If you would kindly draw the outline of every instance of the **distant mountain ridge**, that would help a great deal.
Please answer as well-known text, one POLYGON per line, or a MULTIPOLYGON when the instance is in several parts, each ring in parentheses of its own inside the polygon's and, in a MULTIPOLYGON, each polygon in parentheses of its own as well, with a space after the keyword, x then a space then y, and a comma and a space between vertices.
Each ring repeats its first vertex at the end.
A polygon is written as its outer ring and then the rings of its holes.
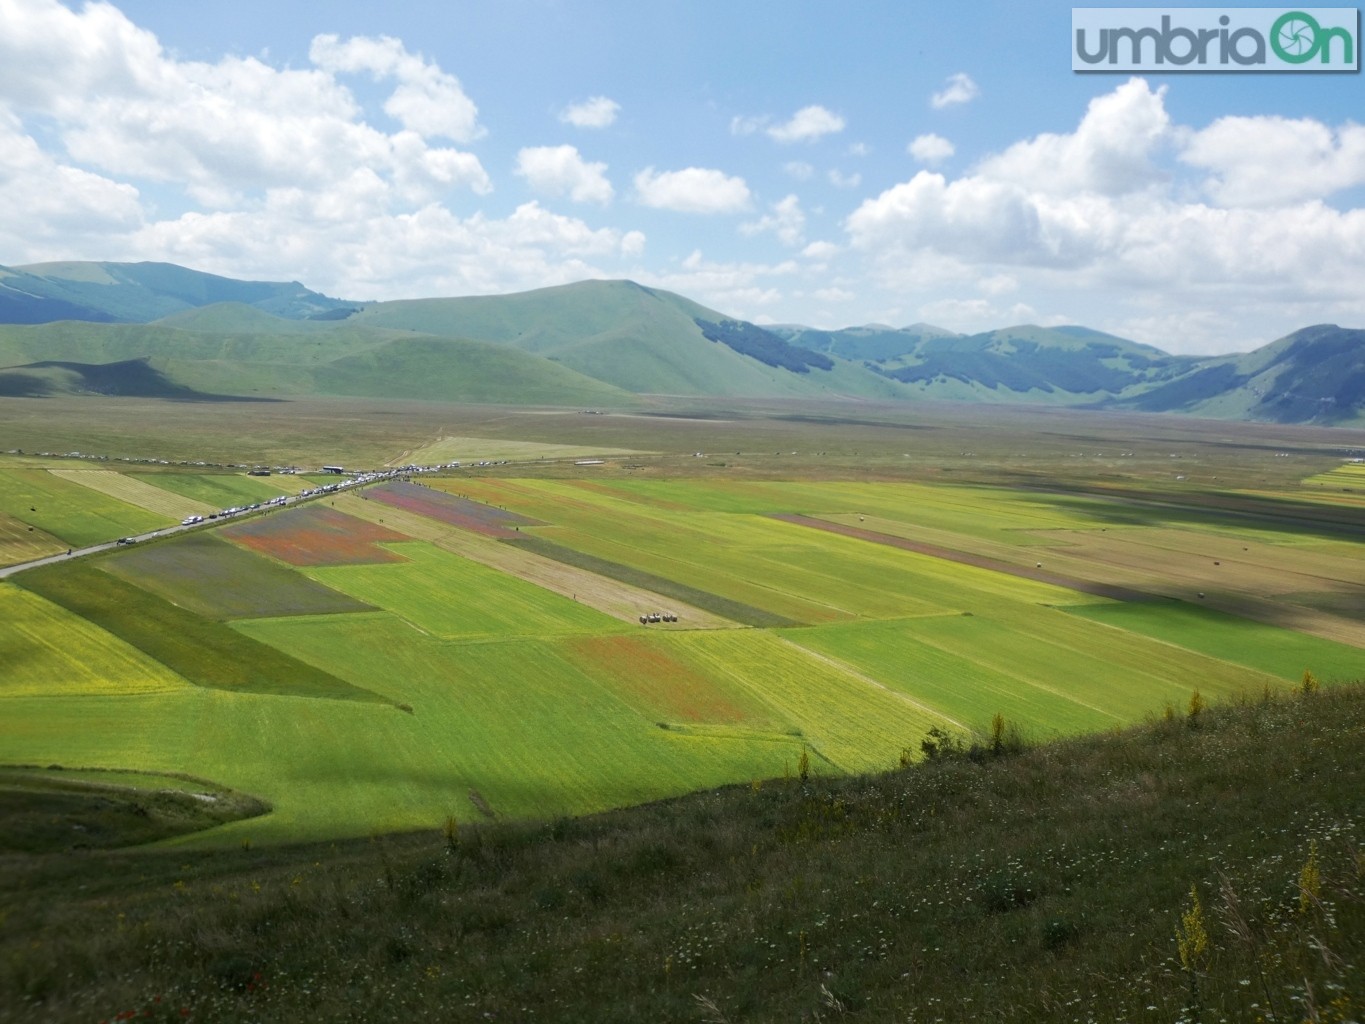
POLYGON ((120 263, 67 261, 0 268, 0 323, 40 323, 66 319, 113 323, 147 323, 178 311, 223 302, 240 302, 284 318, 322 316, 354 305, 313 292, 297 282, 242 281, 187 269, 167 262, 120 263))
POLYGON ((326 394, 543 405, 632 405, 651 394, 723 397, 940 400, 1057 405, 1327 424, 1365 424, 1365 331, 1325 324, 1308 327, 1251 353, 1217 357, 1185 357, 1088 328, 1023 325, 967 335, 922 322, 899 328, 878 323, 829 331, 794 324, 761 326, 712 310, 680 295, 628 281, 587 281, 507 295, 364 302, 331 298, 294 282, 239 281, 163 263, 62 262, 0 268, 0 396, 29 397, 66 393, 131 394, 202 401, 326 394))

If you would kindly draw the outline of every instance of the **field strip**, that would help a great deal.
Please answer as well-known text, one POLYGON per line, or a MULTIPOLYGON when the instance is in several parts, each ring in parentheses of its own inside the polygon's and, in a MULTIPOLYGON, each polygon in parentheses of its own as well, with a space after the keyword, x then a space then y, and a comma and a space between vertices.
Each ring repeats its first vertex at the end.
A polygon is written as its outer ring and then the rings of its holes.
POLYGON ((1035 567, 1031 568, 989 557, 914 541, 904 538, 797 514, 776 513, 771 518, 942 559, 1032 580, 1087 594, 1123 601, 1148 601, 1153 599, 1153 595, 1124 587, 1075 579, 1035 567))
POLYGON ((207 503, 185 497, 111 470, 91 470, 49 469, 51 475, 92 489, 150 512, 180 520, 194 514, 208 514, 217 510, 207 503))
POLYGON ((514 460, 523 461, 540 458, 552 459, 647 454, 637 450, 629 449, 508 440, 462 436, 438 436, 414 449, 405 451, 386 463, 388 467, 460 460, 466 464, 475 460, 514 460))
POLYGON ((918 701, 904 693, 889 687, 874 678, 839 660, 806 647, 784 636, 779 636, 780 641, 800 651, 805 655, 825 663, 831 667, 891 696, 911 706, 924 713, 947 722, 966 733, 972 732, 966 725, 936 708, 918 701))
POLYGON ((58 554, 66 549, 67 545, 49 534, 26 524, 18 519, 0 512, 0 566, 20 564, 40 558, 58 554))
POLYGON ((720 629, 739 628, 739 623, 693 606, 530 552, 515 545, 493 541, 463 529, 348 493, 335 497, 336 508, 358 518, 391 527, 410 536, 574 600, 623 621, 638 622, 639 615, 667 610, 678 615, 678 623, 659 623, 652 629, 720 629))

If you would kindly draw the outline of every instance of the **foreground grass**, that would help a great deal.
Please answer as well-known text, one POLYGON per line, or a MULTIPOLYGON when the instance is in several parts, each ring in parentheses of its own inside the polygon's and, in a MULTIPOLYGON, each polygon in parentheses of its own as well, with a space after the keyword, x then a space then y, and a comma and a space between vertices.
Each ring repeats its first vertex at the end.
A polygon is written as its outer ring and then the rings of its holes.
POLYGON ((589 818, 530 824, 448 822, 445 830, 312 847, 8 856, 0 860, 0 1018, 17 1021, 218 1020, 947 1021, 1359 1021, 1365 1001, 1365 863, 1359 836, 1365 809, 1365 687, 1350 686, 1293 697, 1270 697, 1005 756, 947 757, 881 776, 774 780, 589 818))

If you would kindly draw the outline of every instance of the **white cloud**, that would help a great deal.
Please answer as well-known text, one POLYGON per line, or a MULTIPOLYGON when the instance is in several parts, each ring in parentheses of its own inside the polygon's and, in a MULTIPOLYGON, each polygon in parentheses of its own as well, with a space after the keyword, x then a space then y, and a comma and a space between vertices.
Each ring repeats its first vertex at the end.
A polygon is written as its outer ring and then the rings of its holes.
POLYGON ((792 161, 783 165, 783 169, 786 174, 799 181, 809 180, 815 174, 815 168, 809 163, 802 161, 792 161))
POLYGON ((837 169, 833 169, 828 172, 828 179, 833 186, 842 189, 855 189, 861 185, 862 178, 861 174, 857 172, 845 174, 837 169))
POLYGON ((518 155, 515 173, 525 178, 535 190, 554 196, 567 196, 575 202, 610 203, 615 191, 605 175, 606 163, 586 163, 575 147, 568 145, 550 147, 535 147, 523 148, 518 155))
MULTIPOLYGON (((391 38, 315 39, 309 67, 280 69, 262 58, 180 59, 110 5, 92 2, 74 11, 53 0, 0 0, 0 240, 10 262, 71 258, 168 260, 231 276, 303 281, 332 294, 381 298, 496 292, 621 273, 622 262, 639 259, 647 241, 639 230, 595 226, 527 202, 506 215, 456 214, 445 205, 452 193, 486 195, 492 184, 477 156, 432 140, 472 141, 482 134, 477 111, 454 77, 391 38), (359 74, 376 81, 383 112, 372 120, 345 81, 359 74)), ((611 197, 602 165, 588 163, 569 148, 525 152, 520 164, 532 186, 597 203, 611 197)))
POLYGON ((103 237, 139 228, 144 216, 137 188, 60 162, 44 152, 33 138, 24 133, 17 119, 0 107, 0 195, 5 196, 0 208, 0 251, 25 254, 26 260, 69 258, 72 245, 84 245, 107 252, 103 237))
POLYGON ((812 105, 798 110, 788 122, 766 129, 768 136, 781 143, 812 142, 826 135, 841 132, 845 126, 844 118, 819 105, 812 105))
MULTIPOLYGON (((1365 264, 1365 209, 1334 210, 1319 197, 1353 178, 1354 125, 1325 135, 1310 126, 1267 123, 1225 125, 1208 135, 1171 127, 1162 92, 1134 79, 1093 101, 1073 133, 1042 135, 1016 143, 956 179, 925 170, 863 202, 844 222, 850 243, 874 280, 889 291, 940 289, 962 323, 1012 312, 978 296, 1019 292, 1042 320, 1058 315, 1037 298, 1049 294, 1060 307, 1092 302, 1110 323, 1156 324, 1178 312, 1218 307, 1224 319, 1224 337, 1269 329, 1280 332, 1365 308, 1358 268, 1365 264), (1250 129, 1320 140, 1299 153, 1317 195, 1305 196, 1306 184, 1279 193, 1244 135, 1250 129), (1183 137, 1189 140, 1183 159, 1219 170, 1209 189, 1248 204, 1222 208, 1193 200, 1191 191, 1162 169, 1156 160, 1183 137)), ((1140 338, 1171 348, 1171 338, 1140 338)))
POLYGON ((1170 120, 1164 108, 1165 85, 1153 91, 1144 79, 1135 78, 1092 100, 1076 131, 1069 134, 1046 133, 1011 145, 1002 153, 982 161, 977 169, 980 176, 1062 196, 1084 191, 1116 195, 1161 183, 1165 177, 1154 165, 1151 158, 1159 145, 1170 138, 1170 120))
POLYGON ((1202 130, 1188 134, 1179 159, 1211 173, 1204 187, 1213 200, 1223 206, 1269 206, 1321 198, 1365 183, 1365 126, 1349 123, 1335 130, 1317 120, 1273 117, 1224 117, 1202 130))
POLYGON ((942 109, 953 105, 964 104, 976 98, 979 94, 979 88, 972 78, 965 73, 957 73, 952 75, 946 80, 944 88, 932 94, 930 101, 931 106, 935 109, 942 109))
POLYGON ((369 72, 375 80, 396 79, 398 84, 385 104, 384 110, 406 128, 425 136, 443 136, 458 142, 472 141, 485 133, 478 123, 476 106, 463 91, 456 78, 406 50, 401 41, 390 37, 354 37, 343 42, 335 35, 318 35, 310 46, 310 59, 322 70, 333 73, 369 72))
POLYGON ((793 260, 774 264, 706 260, 700 250, 695 250, 674 270, 643 275, 642 283, 681 293, 725 313, 753 320, 762 316, 763 308, 775 305, 785 297, 780 283, 796 274, 799 268, 793 260))
POLYGON ((560 121, 577 127, 598 129, 607 127, 614 123, 621 108, 619 103, 604 96, 597 96, 580 103, 569 106, 559 116, 560 121))
POLYGON ((462 219, 441 205, 431 204, 398 216, 377 216, 361 219, 321 217, 307 194, 271 194, 264 203, 254 208, 205 214, 196 211, 149 225, 130 236, 124 258, 162 258, 218 273, 241 276, 243 266, 252 268, 252 276, 283 280, 300 279, 329 294, 378 299, 507 292, 613 274, 597 262, 637 257, 645 247, 641 233, 592 228, 581 220, 552 213, 530 201, 503 219, 477 214, 462 219))
POLYGON ((356 166, 367 167, 388 184, 396 201, 419 201, 456 187, 488 192, 491 182, 475 155, 429 144, 427 134, 469 139, 479 134, 476 110, 454 79, 392 40, 317 38, 312 49, 319 66, 310 70, 276 69, 255 58, 226 57, 215 63, 178 60, 165 53, 153 35, 135 26, 113 7, 92 2, 76 13, 51 0, 5 0, 0 15, 0 99, 21 116, 45 117, 71 159, 99 172, 182 186, 196 202, 226 206, 266 189, 295 187, 324 190, 344 182, 356 166), (405 127, 390 134, 365 122, 359 103, 335 75, 353 70, 398 81, 385 107, 405 127))
POLYGON ((743 178, 726 175, 718 170, 692 167, 677 171, 657 172, 651 167, 638 173, 633 181, 639 201, 646 206, 680 212, 711 214, 740 212, 750 206, 751 194, 743 178))
POLYGON ((823 262, 831 260, 843 251, 842 247, 827 241, 817 241, 809 244, 802 250, 801 255, 811 260, 823 262))
POLYGON ((907 152, 921 163, 936 164, 954 155, 955 148, 949 140, 939 135, 930 133, 917 136, 907 147, 907 152))
POLYGON ((747 236, 751 236, 771 231, 782 244, 791 247, 802 244, 806 219, 796 195, 792 194, 771 206, 769 213, 756 221, 742 224, 740 228, 741 233, 747 236))

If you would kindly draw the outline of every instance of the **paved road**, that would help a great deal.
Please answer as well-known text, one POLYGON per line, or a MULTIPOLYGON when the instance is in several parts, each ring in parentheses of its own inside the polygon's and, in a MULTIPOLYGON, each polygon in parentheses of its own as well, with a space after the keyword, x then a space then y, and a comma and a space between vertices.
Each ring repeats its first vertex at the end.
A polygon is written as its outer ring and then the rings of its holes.
MULTIPOLYGON (((219 526, 228 521, 238 521, 306 502, 330 497, 342 491, 354 489, 367 483, 377 482, 372 480, 341 486, 335 492, 288 496, 285 503, 261 507, 263 508, 226 517, 220 516, 211 520, 205 517, 202 522, 195 524, 179 524, 140 534, 132 535, 128 538, 138 543, 149 540, 166 537, 183 532, 213 526, 219 526)), ((97 544, 9 566, 0 567, 0 580, 19 572, 45 565, 62 562, 119 547, 116 541, 97 544)))

